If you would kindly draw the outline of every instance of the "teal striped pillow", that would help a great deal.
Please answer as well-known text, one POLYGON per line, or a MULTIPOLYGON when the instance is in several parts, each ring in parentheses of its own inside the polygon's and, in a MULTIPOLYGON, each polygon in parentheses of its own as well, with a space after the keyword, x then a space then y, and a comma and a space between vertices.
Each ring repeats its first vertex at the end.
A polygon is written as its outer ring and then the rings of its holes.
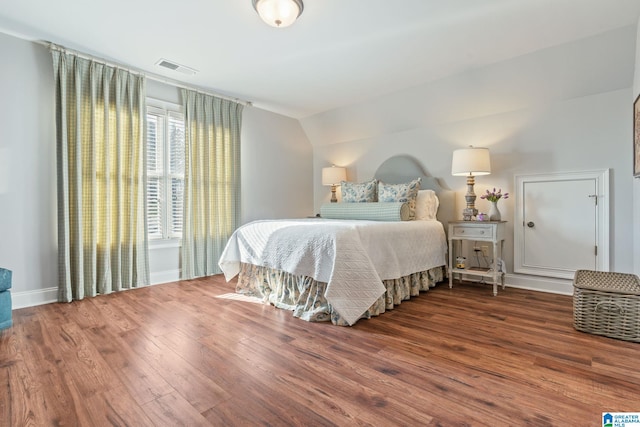
POLYGON ((320 213, 322 218, 333 219, 365 220, 382 221, 405 221, 410 220, 410 209, 408 203, 401 202, 389 203, 337 203, 325 204, 321 206, 320 213))

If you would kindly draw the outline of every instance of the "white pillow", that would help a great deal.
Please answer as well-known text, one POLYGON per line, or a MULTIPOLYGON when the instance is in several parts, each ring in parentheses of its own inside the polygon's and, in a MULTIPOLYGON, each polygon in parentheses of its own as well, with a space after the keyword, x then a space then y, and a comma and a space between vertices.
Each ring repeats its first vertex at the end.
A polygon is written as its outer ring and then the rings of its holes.
POLYGON ((436 194, 433 190, 419 190, 416 201, 415 220, 436 220, 436 215, 438 210, 439 204, 439 200, 436 194))

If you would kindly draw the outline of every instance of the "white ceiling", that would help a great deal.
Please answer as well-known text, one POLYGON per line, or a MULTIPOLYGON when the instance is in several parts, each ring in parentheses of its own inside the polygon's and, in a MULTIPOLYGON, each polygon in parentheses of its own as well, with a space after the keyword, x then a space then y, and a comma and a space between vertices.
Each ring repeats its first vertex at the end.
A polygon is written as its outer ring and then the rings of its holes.
POLYGON ((640 14, 640 0, 304 0, 304 13, 293 26, 283 29, 272 28, 261 21, 253 9, 251 0, 109 0, 7 0, 0 3, 0 31, 32 40, 51 41, 60 45, 214 92, 253 102, 255 106, 296 118, 300 118, 374 98, 478 67, 636 23, 640 14), (154 65, 161 57, 198 70, 194 77, 160 68, 154 65))

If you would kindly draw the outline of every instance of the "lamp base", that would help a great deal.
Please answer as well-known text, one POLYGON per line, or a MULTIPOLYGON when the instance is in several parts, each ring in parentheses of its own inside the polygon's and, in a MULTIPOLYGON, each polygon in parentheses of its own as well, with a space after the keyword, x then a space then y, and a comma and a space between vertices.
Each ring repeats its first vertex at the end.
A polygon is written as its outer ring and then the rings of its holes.
POLYGON ((466 221, 471 221, 477 216, 478 212, 478 210, 474 208, 465 208, 463 211, 463 220, 466 221))
POLYGON ((332 185, 331 187, 331 191, 332 195, 330 202, 333 203, 337 203, 336 190, 336 185, 332 185))
POLYGON ((466 207, 463 211, 463 221, 472 221, 478 212, 475 205, 476 196, 474 192, 474 187, 475 181, 474 176, 470 173, 467 177, 467 193, 465 196, 466 203, 466 207))

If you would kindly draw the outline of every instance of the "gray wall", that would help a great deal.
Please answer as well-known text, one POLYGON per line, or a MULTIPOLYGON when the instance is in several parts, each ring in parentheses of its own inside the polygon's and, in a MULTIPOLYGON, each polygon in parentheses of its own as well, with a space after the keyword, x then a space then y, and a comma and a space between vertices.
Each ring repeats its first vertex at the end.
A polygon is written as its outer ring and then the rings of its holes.
POLYGON ((55 149, 55 119, 53 69, 50 54, 44 47, 12 37, 0 34, 0 52, 7 59, 0 68, 0 116, 2 120, 0 127, 0 266, 13 270, 13 285, 14 307, 22 302, 19 293, 32 292, 48 289, 45 299, 56 299, 57 273, 55 149))
MULTIPOLYGON (((457 210, 464 208, 465 178, 450 176, 452 150, 470 145, 490 147, 493 174, 476 178, 476 193, 495 187, 514 192, 514 175, 604 169, 611 168, 611 269, 626 272, 633 270, 633 213, 631 167, 629 158, 631 134, 629 101, 631 97, 635 57, 636 27, 632 26, 605 33, 598 36, 543 50, 372 100, 303 119, 302 123, 314 147, 315 209, 329 199, 328 189, 319 184, 320 169, 330 164, 347 166, 350 180, 368 180, 384 160, 396 154, 408 154, 418 159, 430 175, 441 177, 448 186, 457 193, 457 210)), ((508 272, 513 270, 513 199, 499 202, 503 218, 509 221, 509 237, 505 247, 508 272)), ((565 282, 556 288, 539 285, 510 274, 511 284, 562 292, 571 291, 565 282)), ((488 203, 478 199, 477 208, 488 211, 488 203)))
MULTIPOLYGON (((54 89, 51 57, 47 49, 43 46, 0 33, 0 50, 5 58, 12 58, 0 68, 0 115, 2 122, 0 129, 0 266, 13 270, 13 290, 14 308, 55 301, 57 289, 57 240, 54 89)), ((244 109, 242 133, 242 222, 257 218, 296 217, 308 215, 313 210, 312 179, 312 149, 298 121, 252 107, 244 109)), ((151 248, 150 257, 152 282, 157 283, 177 279, 179 265, 178 248, 170 245, 151 248)), ((177 88, 148 80, 149 96, 179 103, 177 88)))
MULTIPOLYGON (((634 256, 634 270, 635 274, 640 275, 640 179, 633 179, 633 234, 634 246, 633 250, 634 256)), ((640 94, 640 21, 639 19, 636 40, 636 55, 633 90, 632 103, 640 94)))
POLYGON ((257 219, 304 217, 313 214, 313 150, 298 120, 255 108, 245 108, 243 118, 242 141, 242 223, 257 219))

